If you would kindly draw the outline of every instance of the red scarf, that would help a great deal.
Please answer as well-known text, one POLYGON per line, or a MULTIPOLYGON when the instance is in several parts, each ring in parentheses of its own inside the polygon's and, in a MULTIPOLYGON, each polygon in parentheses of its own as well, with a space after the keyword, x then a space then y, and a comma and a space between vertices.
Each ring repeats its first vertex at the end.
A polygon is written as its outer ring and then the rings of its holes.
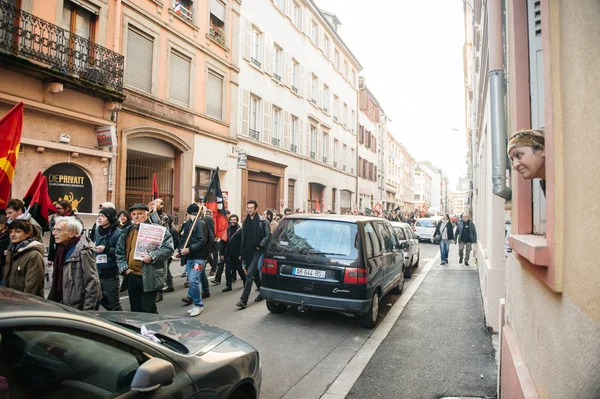
POLYGON ((80 241, 80 237, 73 237, 68 241, 58 245, 53 268, 53 278, 51 290, 51 296, 49 299, 56 301, 54 302, 62 303, 63 297, 63 276, 64 266, 66 259, 66 255, 72 247, 76 245, 80 241))

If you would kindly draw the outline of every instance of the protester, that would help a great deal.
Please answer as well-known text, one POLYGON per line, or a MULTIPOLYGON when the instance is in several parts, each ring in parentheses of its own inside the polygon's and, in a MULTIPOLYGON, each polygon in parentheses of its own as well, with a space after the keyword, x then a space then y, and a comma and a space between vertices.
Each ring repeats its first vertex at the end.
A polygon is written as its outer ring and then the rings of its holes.
POLYGON ((469 256, 472 248, 472 244, 477 243, 477 235, 474 223, 470 219, 468 213, 464 213, 460 222, 459 220, 456 232, 457 240, 459 244, 459 263, 463 263, 463 256, 464 254, 465 266, 469 266, 469 256), (464 250, 466 246, 466 254, 464 250))
MULTIPOLYGON (((206 222, 209 229, 210 235, 208 239, 208 245, 209 255, 207 261, 207 266, 210 265, 210 275, 212 276, 216 275, 217 266, 219 261, 218 252, 218 246, 214 235, 215 229, 215 224, 214 220, 212 216, 212 211, 205 207, 205 214, 203 218, 206 222)), ((201 275, 202 280, 203 298, 210 297, 208 279, 206 275, 206 266, 201 275)))
POLYGON ((99 213, 97 220, 98 227, 95 239, 96 265, 98 269, 101 287, 102 297, 100 303, 105 309, 109 310, 122 311, 123 309, 120 299, 120 283, 119 272, 116 259, 116 250, 121 231, 119 228, 120 222, 116 216, 116 210, 113 208, 103 208, 99 213))
POLYGON ((42 228, 36 220, 32 218, 30 214, 25 214, 25 206, 23 201, 19 199, 10 199, 7 203, 5 211, 8 218, 8 224, 9 224, 16 220, 25 220, 29 221, 34 229, 33 234, 33 238, 39 242, 43 242, 43 232, 42 228))
POLYGON ((188 291, 188 296, 181 300, 187 304, 194 304, 193 308, 188 311, 191 317, 195 317, 201 314, 203 309, 202 293, 204 282, 201 278, 201 274, 205 267, 207 259, 209 255, 209 227, 204 217, 205 208, 194 203, 189 205, 186 211, 188 217, 179 248, 175 256, 179 257, 183 255, 187 255, 187 265, 189 286, 188 291))
POLYGON ((443 215, 441 222, 437 224, 434 236, 435 237, 439 238, 441 258, 441 265, 448 264, 448 260, 449 250, 450 243, 454 241, 453 228, 452 223, 448 214, 443 215))
POLYGON ((3 284, 4 276, 4 268, 6 264, 6 256, 8 248, 10 244, 10 240, 8 226, 9 228, 6 215, 0 215, 0 286, 4 285, 3 284))
POLYGON ((275 213, 271 210, 267 210, 266 213, 266 218, 269 223, 271 235, 274 232, 278 225, 278 223, 275 219, 275 213))
POLYGON ((134 224, 123 229, 117 246, 116 257, 119 271, 124 277, 123 283, 127 288, 131 312, 158 313, 156 302, 158 292, 165 286, 166 264, 167 260, 174 253, 173 240, 169 231, 165 231, 161 244, 155 251, 145 254, 142 260, 134 259, 134 256, 140 225, 145 223, 151 224, 149 217, 149 209, 147 205, 138 203, 128 209, 134 224))
POLYGON ((132 224, 131 218, 128 212, 124 210, 121 210, 117 215, 118 220, 119 218, 120 225, 120 229, 127 227, 132 224))
POLYGON ((292 209, 290 208, 285 208, 284 211, 284 217, 287 216, 292 215, 293 213, 292 209))
MULTIPOLYGON (((239 259, 244 261, 247 266, 247 274, 243 292, 239 302, 235 305, 241 308, 246 308, 253 281, 259 290, 261 285, 260 275, 258 271, 258 265, 263 251, 270 238, 271 234, 270 226, 268 221, 262 218, 257 214, 258 204, 254 199, 247 202, 247 215, 242 228, 241 247, 241 254, 239 259)), ((255 303, 263 299, 260 294, 255 299, 255 303)))
POLYGON ((544 195, 546 186, 545 149, 545 134, 544 130, 534 130, 524 129, 515 133, 510 137, 508 145, 508 154, 512 162, 514 170, 521 174, 523 178, 528 180, 538 178, 542 180, 540 182, 544 195))
POLYGON ((55 225, 52 232, 57 244, 56 256, 54 262, 53 279, 49 299, 80 310, 94 310, 101 296, 99 276, 94 259, 94 250, 92 245, 86 237, 81 235, 83 230, 83 225, 79 219, 72 217, 58 217, 55 221, 55 225))
POLYGON ((6 265, 4 269, 4 285, 8 288, 38 296, 43 297, 44 281, 44 248, 43 244, 33 238, 34 229, 32 225, 29 221, 21 220, 15 220, 10 224, 9 229, 10 243, 8 247, 6 258, 6 265))
POLYGON ((221 252, 226 265, 225 278, 226 276, 226 286, 221 292, 227 292, 232 291, 232 284, 237 272, 245 285, 246 281, 246 275, 242 266, 242 262, 240 258, 241 242, 242 230, 239 224, 239 220, 237 215, 233 214, 229 217, 229 226, 227 232, 227 241, 221 241, 221 252))
MULTIPOLYGON (((95 242, 95 237, 97 228, 97 224, 95 222, 94 224, 88 233, 88 237, 91 242, 95 242)), ((111 208, 116 209, 115 205, 111 202, 104 202, 99 205, 99 211, 105 208, 111 208)))
MULTIPOLYGON (((65 200, 63 200, 56 203, 55 207, 58 213, 51 216, 49 220, 49 226, 51 232, 54 227, 56 218, 64 216, 75 216, 70 202, 65 200)), ((49 266, 51 265, 52 261, 55 257, 56 253, 56 244, 52 233, 49 240, 48 253, 47 259, 49 260, 49 266)))
MULTIPOLYGON (((173 281, 173 277, 171 273, 170 266, 172 262, 173 258, 169 257, 167 260, 167 264, 166 273, 167 271, 166 280, 166 288, 163 288, 163 290, 158 292, 157 302, 163 301, 163 292, 175 292, 173 281)), ((173 225, 173 218, 167 214, 166 222, 167 224, 167 228, 173 239, 173 246, 175 249, 179 247, 179 233, 173 225)))
POLYGON ((168 215, 164 211, 164 201, 161 199, 157 199, 149 203, 150 214, 150 218, 153 224, 161 224, 164 228, 168 226, 168 215))

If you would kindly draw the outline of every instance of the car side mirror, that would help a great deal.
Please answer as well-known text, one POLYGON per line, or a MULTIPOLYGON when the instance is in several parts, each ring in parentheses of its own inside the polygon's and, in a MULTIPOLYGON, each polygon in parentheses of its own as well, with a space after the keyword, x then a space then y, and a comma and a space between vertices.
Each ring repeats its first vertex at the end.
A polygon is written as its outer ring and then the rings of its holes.
POLYGON ((156 390, 162 385, 172 381, 175 377, 175 371, 173 365, 169 362, 163 359, 157 358, 152 358, 141 365, 137 370, 133 378, 131 385, 131 390, 135 392, 148 392, 156 390))

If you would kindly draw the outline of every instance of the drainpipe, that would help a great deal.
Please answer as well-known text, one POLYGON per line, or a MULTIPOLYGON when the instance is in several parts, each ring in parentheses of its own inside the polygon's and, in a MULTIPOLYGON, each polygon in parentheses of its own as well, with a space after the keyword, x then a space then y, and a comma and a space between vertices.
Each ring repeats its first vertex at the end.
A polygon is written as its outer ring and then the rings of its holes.
POLYGON ((502 8, 501 0, 488 0, 489 60, 490 109, 491 119, 492 163, 492 173, 493 193, 498 196, 506 200, 510 200, 512 195, 510 188, 506 186, 507 147, 506 142, 506 121, 504 97, 505 79, 503 61, 503 41, 502 8))
POLYGON ((121 4, 122 6, 121 0, 115 0, 115 12, 114 27, 115 31, 114 32, 114 36, 113 51, 119 53, 120 33, 121 25, 120 27, 121 17, 121 4))

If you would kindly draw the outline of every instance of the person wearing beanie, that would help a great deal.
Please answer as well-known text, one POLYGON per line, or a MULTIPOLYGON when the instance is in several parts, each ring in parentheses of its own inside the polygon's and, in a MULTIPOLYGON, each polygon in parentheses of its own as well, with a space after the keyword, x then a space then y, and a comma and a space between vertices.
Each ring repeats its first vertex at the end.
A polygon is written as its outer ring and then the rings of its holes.
POLYGON ((511 160, 514 170, 521 174, 523 178, 529 180, 537 178, 541 179, 541 186, 545 195, 545 181, 546 177, 545 168, 545 134, 544 130, 538 130, 524 129, 515 133, 510 137, 508 145, 508 154, 511 160))
POLYGON ((202 282, 201 275, 204 270, 209 253, 209 228, 204 218, 204 206, 200 207, 196 204, 191 204, 187 209, 187 220, 184 225, 183 233, 180 239, 180 245, 176 253, 175 257, 187 256, 186 268, 188 273, 188 279, 189 285, 188 292, 188 296, 182 299, 183 303, 195 305, 187 312, 193 317, 198 316, 203 311, 202 290, 203 280, 202 282))
POLYGON ((127 287, 131 312, 158 313, 156 302, 158 292, 162 290, 165 285, 167 263, 167 259, 174 254, 173 239, 168 230, 165 231, 161 245, 155 250, 148 253, 140 260, 134 258, 135 249, 140 225, 144 223, 152 224, 149 218, 149 207, 144 204, 136 204, 128 209, 134 224, 122 229, 116 249, 116 256, 118 271, 124 276, 123 285, 127 287))
MULTIPOLYGON (((88 238, 89 238, 91 242, 95 242, 98 228, 98 226, 96 222, 88 232, 88 238)), ((116 210, 114 203, 110 202, 104 202, 100 204, 98 208, 100 213, 101 209, 111 208, 116 210)))
POLYGON ((123 311, 119 296, 120 288, 120 282, 118 269, 116 259, 116 248, 121 232, 119 228, 120 223, 117 217, 117 211, 113 208, 104 208, 100 210, 97 222, 98 227, 95 237, 95 258, 100 280, 102 295, 97 307, 98 309, 100 304, 107 310, 123 311))

